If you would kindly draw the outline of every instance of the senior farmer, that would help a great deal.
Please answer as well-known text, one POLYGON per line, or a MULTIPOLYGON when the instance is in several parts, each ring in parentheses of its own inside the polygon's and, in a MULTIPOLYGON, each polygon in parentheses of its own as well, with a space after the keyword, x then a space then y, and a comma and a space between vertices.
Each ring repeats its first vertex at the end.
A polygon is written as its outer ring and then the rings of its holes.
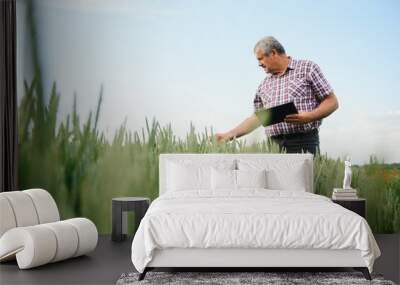
MULTIPOLYGON (((255 111, 264 108, 268 108, 293 101, 299 113, 286 116, 285 121, 265 128, 266 135, 279 145, 280 150, 285 149, 287 153, 309 152, 315 154, 319 149, 319 127, 323 118, 328 116, 338 108, 338 102, 333 90, 322 73, 318 65, 308 60, 298 60, 286 55, 284 47, 273 37, 269 36, 261 39, 255 46, 254 51, 260 67, 264 69, 268 75, 260 84, 255 95, 254 102, 255 111)), ((230 131, 223 133, 217 133, 215 136, 218 142, 229 140, 248 134, 261 125, 261 124, 254 112, 252 115, 230 131)))

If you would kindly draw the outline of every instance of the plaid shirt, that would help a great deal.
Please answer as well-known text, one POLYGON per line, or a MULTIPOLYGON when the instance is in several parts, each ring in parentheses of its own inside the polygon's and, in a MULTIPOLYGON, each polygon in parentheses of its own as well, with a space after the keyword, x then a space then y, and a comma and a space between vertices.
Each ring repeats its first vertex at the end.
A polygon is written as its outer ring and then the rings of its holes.
MULTIPOLYGON (((293 101, 296 107, 299 112, 308 112, 313 110, 318 107, 323 98, 330 94, 333 90, 325 78, 317 64, 307 60, 295 60, 289 57, 289 63, 287 69, 284 74, 280 76, 274 75, 269 75, 260 83, 253 102, 256 111, 262 108, 268 108, 283 104, 288 102, 293 101)), ((300 133, 310 131, 314 129, 318 129, 321 124, 321 120, 317 120, 306 124, 280 123, 269 126, 265 128, 266 135, 273 136, 283 134, 300 133)))

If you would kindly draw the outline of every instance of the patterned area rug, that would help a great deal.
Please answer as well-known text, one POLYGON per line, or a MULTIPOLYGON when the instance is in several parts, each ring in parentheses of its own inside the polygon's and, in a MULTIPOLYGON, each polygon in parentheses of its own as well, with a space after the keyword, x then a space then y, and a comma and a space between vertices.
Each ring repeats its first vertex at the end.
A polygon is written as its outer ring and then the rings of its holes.
POLYGON ((220 284, 226 285, 241 284, 282 284, 286 285, 297 284, 336 284, 340 285, 351 284, 385 284, 396 285, 392 281, 384 280, 381 275, 371 275, 372 281, 366 280, 361 272, 155 272, 149 271, 144 280, 138 281, 139 273, 123 273, 116 283, 117 285, 150 284, 155 284, 159 285, 168 284, 177 284, 181 285, 186 284, 211 284, 215 285, 220 284))

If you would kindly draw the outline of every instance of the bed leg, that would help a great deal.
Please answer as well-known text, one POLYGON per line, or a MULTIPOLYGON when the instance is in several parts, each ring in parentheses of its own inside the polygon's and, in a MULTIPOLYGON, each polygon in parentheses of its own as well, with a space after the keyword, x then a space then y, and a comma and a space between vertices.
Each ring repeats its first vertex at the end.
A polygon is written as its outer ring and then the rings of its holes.
POLYGON ((356 269, 354 270, 360 271, 362 272, 366 280, 372 280, 371 276, 367 267, 357 267, 353 269, 356 269))
POLYGON ((148 268, 146 267, 143 272, 139 274, 138 281, 140 281, 144 279, 146 274, 148 270, 148 268))

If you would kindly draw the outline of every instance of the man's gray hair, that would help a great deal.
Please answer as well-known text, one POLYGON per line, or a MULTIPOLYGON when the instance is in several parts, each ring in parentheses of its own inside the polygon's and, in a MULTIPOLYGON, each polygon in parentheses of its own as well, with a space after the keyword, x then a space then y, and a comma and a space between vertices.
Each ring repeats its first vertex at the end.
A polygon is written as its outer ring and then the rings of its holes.
POLYGON ((269 54, 273 48, 274 49, 279 53, 277 54, 285 54, 285 50, 281 43, 273 37, 272 36, 268 36, 263 38, 257 42, 254 48, 254 52, 256 52, 256 49, 260 49, 263 53, 265 55, 269 55, 269 54))

